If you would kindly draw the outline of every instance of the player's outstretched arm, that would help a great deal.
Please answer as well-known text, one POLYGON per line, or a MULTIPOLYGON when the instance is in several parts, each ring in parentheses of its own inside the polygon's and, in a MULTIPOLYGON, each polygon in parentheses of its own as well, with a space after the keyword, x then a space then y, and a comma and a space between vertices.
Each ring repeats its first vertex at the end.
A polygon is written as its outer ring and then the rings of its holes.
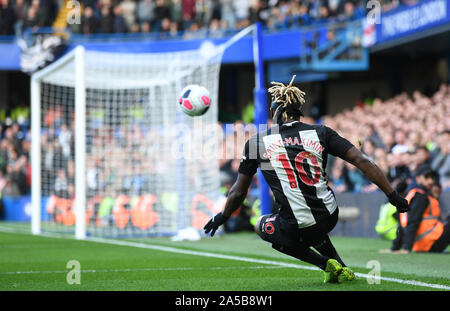
POLYGON ((348 162, 354 165, 363 172, 366 177, 372 182, 378 186, 389 198, 389 202, 395 206, 400 213, 409 211, 408 205, 407 201, 398 194, 392 187, 384 174, 378 167, 376 164, 363 154, 356 147, 352 147, 344 154, 343 159, 348 162))
POLYGON ((250 185, 252 180, 252 176, 247 175, 239 173, 236 181, 230 189, 225 206, 224 211, 219 213, 212 218, 204 227, 205 232, 207 235, 210 231, 212 236, 214 236, 215 232, 221 225, 225 223, 235 210, 239 208, 245 199, 250 185))
POLYGON ((227 199, 223 213, 224 217, 229 218, 234 211, 240 207, 242 203, 245 199, 253 177, 243 174, 239 173, 236 181, 230 189, 228 194, 227 199))

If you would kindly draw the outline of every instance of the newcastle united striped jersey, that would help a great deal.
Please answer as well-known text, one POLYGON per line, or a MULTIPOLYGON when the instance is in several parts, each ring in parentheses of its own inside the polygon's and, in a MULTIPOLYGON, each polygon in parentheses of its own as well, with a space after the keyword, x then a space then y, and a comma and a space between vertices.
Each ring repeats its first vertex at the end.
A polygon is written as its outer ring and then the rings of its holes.
POLYGON ((338 135, 333 129, 320 125, 309 125, 296 121, 279 126, 275 126, 250 138, 246 143, 243 156, 238 172, 251 176, 255 174, 259 165, 265 179, 273 192, 281 217, 288 219, 296 220, 300 228, 312 226, 328 216, 336 210, 337 204, 334 194, 328 184, 328 179, 326 173, 327 158, 328 154, 341 157, 353 146, 349 141, 338 135))

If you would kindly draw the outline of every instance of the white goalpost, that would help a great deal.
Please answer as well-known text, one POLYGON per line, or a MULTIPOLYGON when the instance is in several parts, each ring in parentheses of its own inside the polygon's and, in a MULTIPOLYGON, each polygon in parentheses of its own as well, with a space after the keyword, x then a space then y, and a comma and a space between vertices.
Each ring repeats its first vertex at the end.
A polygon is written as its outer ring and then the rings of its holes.
POLYGON ((221 208, 220 179, 217 154, 218 95, 220 65, 225 49, 254 30, 251 25, 223 44, 214 48, 164 53, 112 53, 86 50, 79 46, 49 66, 31 76, 32 144, 31 160, 32 168, 32 233, 53 232, 74 234, 78 240, 90 235, 106 237, 173 236, 182 229, 193 227, 199 231, 209 218, 221 208), (178 106, 179 93, 187 84, 200 84, 208 89, 213 103, 207 113, 200 117, 191 118, 183 114, 178 106))

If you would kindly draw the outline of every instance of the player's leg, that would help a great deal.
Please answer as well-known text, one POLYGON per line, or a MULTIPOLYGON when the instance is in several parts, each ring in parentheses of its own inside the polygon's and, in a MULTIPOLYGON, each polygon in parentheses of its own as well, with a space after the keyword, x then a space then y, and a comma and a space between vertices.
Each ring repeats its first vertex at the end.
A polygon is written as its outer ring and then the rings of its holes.
POLYGON ((289 247, 278 244, 273 243, 272 246, 274 249, 279 251, 284 254, 289 255, 300 260, 314 265, 323 270, 324 274, 324 283, 339 283, 339 277, 343 272, 343 268, 340 263, 336 260, 323 255, 319 254, 313 250, 309 247, 304 246, 300 245, 294 248, 289 247))
POLYGON ((299 242, 299 241, 292 237, 296 235, 296 231, 289 234, 290 228, 286 227, 286 225, 281 229, 282 225, 277 214, 273 214, 271 215, 264 215, 259 218, 255 227, 255 231, 262 239, 271 243, 273 248, 280 252, 316 266, 327 273, 329 277, 324 280, 327 282, 332 282, 336 283, 338 281, 338 277, 343 267, 335 260, 317 253, 308 246, 299 242))
POLYGON ((281 231, 278 213, 270 215, 264 215, 259 218, 255 226, 255 231, 262 239, 271 243, 274 249, 303 261, 313 264, 324 270, 326 265, 326 263, 329 258, 323 256, 315 252, 308 247, 301 245, 291 245, 295 243, 288 243, 289 238, 284 236, 281 231))
POLYGON ((322 239, 322 241, 315 245, 312 245, 314 249, 315 249, 321 254, 330 258, 336 259, 343 267, 347 267, 337 252, 328 235, 325 235, 322 239))
POLYGON ((342 273, 346 280, 354 280, 355 276, 352 270, 347 267, 339 255, 336 249, 332 243, 329 237, 328 233, 332 231, 336 224, 338 220, 338 210, 337 210, 321 223, 319 223, 307 229, 301 230, 301 237, 322 255, 334 259, 340 263, 343 268, 342 273))
POLYGON ((312 226, 304 229, 300 229, 300 235, 303 242, 311 246, 324 256, 335 259, 344 267, 346 266, 345 264, 338 254, 328 235, 335 226, 338 220, 338 210, 337 210, 323 221, 312 226))
POLYGON ((321 255, 314 251, 309 247, 301 246, 294 248, 289 247, 274 243, 272 243, 272 248, 280 252, 298 259, 300 260, 314 265, 325 271, 326 270, 327 262, 330 258, 321 255))
POLYGON ((312 246, 321 254, 324 255, 336 260, 336 261, 340 263, 343 268, 341 274, 345 279, 346 280, 351 281, 355 279, 356 279, 356 277, 354 273, 350 268, 346 266, 342 259, 340 257, 330 239, 328 235, 326 235, 321 243, 312 246))

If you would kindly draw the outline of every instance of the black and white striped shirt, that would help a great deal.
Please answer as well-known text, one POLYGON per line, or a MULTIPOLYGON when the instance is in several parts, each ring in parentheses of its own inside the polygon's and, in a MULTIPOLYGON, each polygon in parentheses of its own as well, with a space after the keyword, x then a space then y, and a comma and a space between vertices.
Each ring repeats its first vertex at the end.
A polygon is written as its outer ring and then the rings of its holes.
POLYGON ((341 157, 353 146, 349 141, 339 135, 335 131, 328 127, 320 125, 310 125, 295 121, 281 126, 277 125, 250 138, 246 143, 242 160, 238 172, 251 176, 255 174, 259 165, 265 179, 273 192, 281 217, 297 221, 299 228, 304 228, 314 225, 334 212, 337 208, 337 203, 334 194, 328 184, 326 169, 328 154, 341 157))

